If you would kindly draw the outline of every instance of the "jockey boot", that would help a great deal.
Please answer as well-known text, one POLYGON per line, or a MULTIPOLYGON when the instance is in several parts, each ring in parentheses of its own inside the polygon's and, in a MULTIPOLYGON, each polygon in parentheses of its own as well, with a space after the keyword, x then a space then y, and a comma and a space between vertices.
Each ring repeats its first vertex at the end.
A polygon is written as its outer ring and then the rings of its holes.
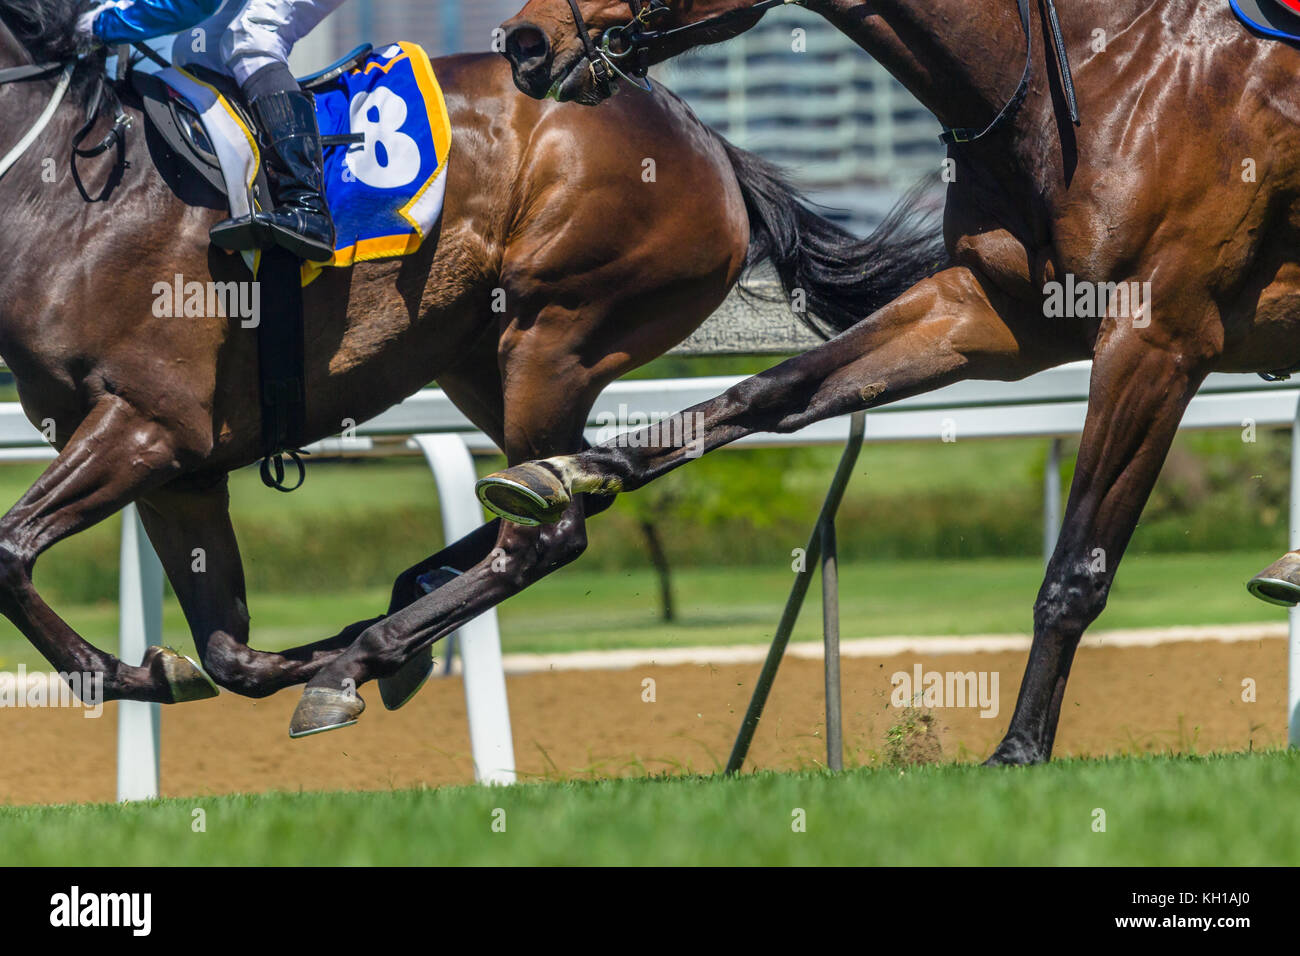
POLYGON ((210 240, 220 248, 237 251, 278 245, 302 259, 321 262, 333 257, 335 229, 323 194, 323 154, 313 99, 310 93, 295 90, 265 94, 252 101, 252 111, 260 126, 265 145, 271 190, 277 204, 274 209, 222 221, 211 229, 210 240))

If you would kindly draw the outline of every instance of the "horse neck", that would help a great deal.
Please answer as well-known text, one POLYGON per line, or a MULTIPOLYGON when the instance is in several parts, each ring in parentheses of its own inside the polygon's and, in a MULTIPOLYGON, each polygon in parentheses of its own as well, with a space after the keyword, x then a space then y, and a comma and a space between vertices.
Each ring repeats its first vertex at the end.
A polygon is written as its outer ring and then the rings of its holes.
MULTIPOLYGON (((0 85, 0 156, 4 155, 23 136, 51 99, 60 77, 57 71, 48 77, 29 79, 0 85)), ((28 65, 36 62, 4 23, 0 20, 0 69, 28 65)), ((79 125, 77 111, 70 96, 63 101, 42 138, 65 136, 79 125)), ((4 190, 8 180, 21 178, 16 168, 0 182, 0 191, 4 190)), ((28 153, 39 150, 39 142, 33 144, 28 153)))
MULTIPOLYGON (((992 119, 1014 91, 1024 66, 1025 39, 1016 0, 872 0, 808 0, 807 7, 823 16, 872 55, 947 126, 978 125, 992 119)), ((1071 16, 1068 8, 1060 18, 1068 49, 1084 51, 1097 18, 1071 16)), ((1035 72, 1043 70, 1045 33, 1039 0, 1031 0, 1030 10, 1035 72)), ((1128 23, 1127 14, 1150 5, 1151 0, 1108 0, 1107 21, 1128 23)))

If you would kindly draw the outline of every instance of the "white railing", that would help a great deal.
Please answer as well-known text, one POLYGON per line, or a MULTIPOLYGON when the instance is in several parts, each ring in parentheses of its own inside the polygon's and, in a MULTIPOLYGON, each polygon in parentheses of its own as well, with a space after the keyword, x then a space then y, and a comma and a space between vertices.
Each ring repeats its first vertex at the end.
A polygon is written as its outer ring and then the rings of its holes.
MULTIPOLYGON (((938 441, 947 434, 960 440, 996 437, 1058 438, 1080 434, 1085 417, 1090 368, 1086 362, 1049 370, 1018 383, 966 382, 880 408, 868 414, 866 442, 938 441)), ((357 428, 355 437, 329 440, 313 447, 318 454, 376 454, 418 450, 426 456, 439 489, 446 537, 452 541, 475 528, 483 515, 473 492, 472 452, 496 453, 495 445, 472 426, 440 390, 425 390, 357 428)), ((491 610, 458 632, 476 776, 485 783, 514 780, 514 761, 496 614, 491 610)), ((1290 504, 1290 548, 1300 548, 1300 382, 1266 383, 1252 375, 1212 375, 1189 407, 1182 424, 1185 429, 1290 427, 1296 456, 1292 469, 1290 504)), ((121 657, 138 661, 148 645, 161 640, 162 574, 132 508, 127 511, 122 544, 121 657)), ((646 415, 668 414, 712 398, 740 380, 737 376, 618 382, 602 393, 592 412, 592 423, 618 416, 620 407, 646 415)), ((138 800, 158 794, 158 705, 123 704, 119 713, 119 797, 138 800)), ((45 460, 54 455, 16 405, 0 405, 0 461, 45 460)), ((842 444, 849 435, 848 417, 820 422, 789 436, 755 435, 736 443, 747 446, 842 444)), ((1290 611, 1288 719, 1290 744, 1300 747, 1300 608, 1290 611)), ((1047 468, 1044 498, 1045 552, 1050 554, 1060 522, 1060 490, 1055 468, 1047 468)), ((609 436, 593 424, 586 434, 592 442, 609 436)))

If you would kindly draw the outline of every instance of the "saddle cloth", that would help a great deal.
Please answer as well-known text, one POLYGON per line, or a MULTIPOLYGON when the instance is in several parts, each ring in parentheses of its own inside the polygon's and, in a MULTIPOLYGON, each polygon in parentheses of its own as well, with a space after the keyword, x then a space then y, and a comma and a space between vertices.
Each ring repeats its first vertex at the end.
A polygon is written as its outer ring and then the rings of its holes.
POLYGON ((1300 0, 1229 0, 1233 11, 1246 25, 1266 36, 1300 43, 1300 0))
MULTIPOLYGON (((327 263, 303 263, 303 284, 309 284, 323 268, 348 266, 360 261, 408 255, 416 251, 437 224, 444 203, 451 131, 446 105, 427 54, 417 44, 402 42, 369 53, 327 83, 312 85, 321 133, 326 138, 360 137, 362 142, 327 144, 324 150, 324 193, 335 222, 337 234, 334 257, 327 263)), ((261 156, 253 130, 222 90, 182 67, 172 66, 155 75, 199 117, 209 150, 219 161, 232 216, 241 216, 260 206, 261 156)))

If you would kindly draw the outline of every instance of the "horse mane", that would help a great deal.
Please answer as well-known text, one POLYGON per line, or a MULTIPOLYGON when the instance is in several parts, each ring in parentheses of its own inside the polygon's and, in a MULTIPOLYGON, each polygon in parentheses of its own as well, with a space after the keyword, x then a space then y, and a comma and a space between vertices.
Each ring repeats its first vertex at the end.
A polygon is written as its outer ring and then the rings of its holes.
POLYGON ((36 62, 66 61, 85 51, 85 47, 76 34, 76 26, 79 15, 91 6, 91 0, 0 0, 0 18, 36 62))
MULTIPOLYGON (((81 14, 95 5, 95 0, 0 0, 0 23, 27 52, 35 63, 76 61, 70 98, 85 108, 99 87, 108 51, 95 47, 77 36, 76 25, 81 14)), ((108 110, 108 97, 99 97, 97 114, 101 115, 108 110)))

